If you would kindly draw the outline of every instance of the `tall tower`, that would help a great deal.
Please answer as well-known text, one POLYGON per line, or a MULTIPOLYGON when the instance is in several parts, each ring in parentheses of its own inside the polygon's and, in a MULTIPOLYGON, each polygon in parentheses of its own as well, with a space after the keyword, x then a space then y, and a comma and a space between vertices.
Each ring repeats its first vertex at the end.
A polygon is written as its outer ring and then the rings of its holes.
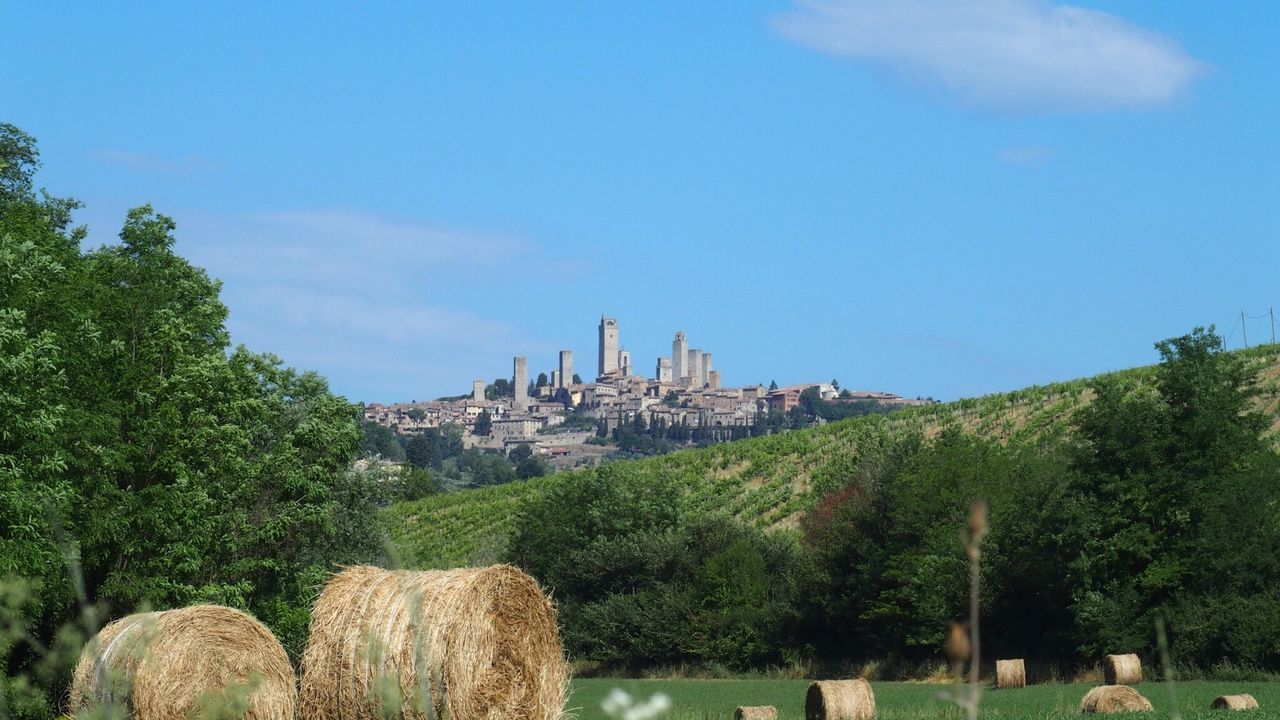
POLYGON ((573 357, 572 350, 560 350, 559 357, 559 378, 560 382, 558 387, 566 387, 571 384, 573 373, 573 357))
POLYGON ((686 377, 689 378, 689 385, 692 387, 699 387, 702 385, 701 378, 702 377, 701 368, 702 352, 698 349, 689 349, 687 353, 686 377))
POLYGON ((706 385, 710 385, 710 375, 712 371, 712 353, 708 352, 702 353, 700 367, 702 384, 706 385))
POLYGON ((659 357, 657 362, 656 373, 656 378, 659 383, 668 384, 672 382, 672 364, 670 359, 665 357, 659 357))
POLYGON ((514 358, 513 381, 513 408, 519 410, 524 410, 528 408, 528 392, 527 359, 526 357, 519 356, 514 358))
POLYGON ((618 369, 619 351, 619 332, 617 319, 602 316, 599 327, 599 360, 598 375, 602 376, 618 369))
POLYGON ((682 378, 688 376, 687 363, 687 354, 688 350, 686 337, 684 331, 677 331, 675 335, 672 348, 672 357, 671 362, 673 379, 678 382, 682 378))
POLYGON ((473 380, 472 400, 477 403, 485 400, 485 391, 486 385, 485 381, 481 379, 473 380))
POLYGON ((627 350, 623 350, 618 353, 619 360, 618 365, 624 376, 629 376, 632 374, 631 353, 627 350))

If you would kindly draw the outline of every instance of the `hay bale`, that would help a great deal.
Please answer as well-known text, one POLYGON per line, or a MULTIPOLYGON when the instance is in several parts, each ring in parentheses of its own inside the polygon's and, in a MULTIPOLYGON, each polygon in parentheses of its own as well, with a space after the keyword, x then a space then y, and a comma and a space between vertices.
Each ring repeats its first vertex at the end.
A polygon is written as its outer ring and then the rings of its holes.
POLYGON ((404 720, 447 717, 451 720, 511 719, 554 720, 561 716, 568 673, 551 602, 531 577, 509 565, 441 571, 389 571, 367 566, 349 568, 330 579, 314 606, 309 640, 302 659, 299 716, 302 720, 381 720, 385 713, 401 713, 404 720))
POLYGON ((211 605, 200 605, 185 608, 129 615, 104 627, 86 646, 74 670, 67 713, 73 715, 114 704, 126 708, 132 720, 185 720, 203 715, 232 715, 250 720, 293 720, 297 695, 295 674, 283 647, 263 624, 236 609, 211 605))
POLYGON ((740 706, 735 709, 734 720, 777 720, 777 712, 775 706, 740 706))
POLYGON ((1212 701, 1211 709, 1244 710, 1258 709, 1259 706, 1255 698, 1250 694, 1241 694, 1237 695, 1227 695, 1219 696, 1212 701))
POLYGON ((1091 689, 1083 698, 1080 709, 1084 713, 1114 713, 1138 711, 1149 711, 1153 709, 1151 703, 1144 697, 1131 687, 1123 685, 1103 685, 1091 689))
POLYGON ((1024 661, 1020 659, 996 660, 996 681, 995 685, 996 689, 1022 688, 1026 686, 1026 678, 1024 661))
POLYGON ((864 679, 829 681, 815 681, 808 688, 805 706, 806 720, 872 720, 876 715, 875 698, 870 684, 864 679))
POLYGON ((1135 654, 1124 654, 1120 655, 1107 655, 1104 662, 1104 685, 1131 685, 1140 683, 1142 679, 1142 672, 1140 658, 1135 654))

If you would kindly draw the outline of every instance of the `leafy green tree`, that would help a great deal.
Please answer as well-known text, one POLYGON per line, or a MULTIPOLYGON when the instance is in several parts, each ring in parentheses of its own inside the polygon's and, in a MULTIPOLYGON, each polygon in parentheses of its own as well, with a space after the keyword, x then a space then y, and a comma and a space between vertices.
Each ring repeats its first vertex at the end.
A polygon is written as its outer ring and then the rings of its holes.
POLYGON ((505 378, 496 378, 491 385, 486 386, 485 393, 486 399, 493 400, 512 397, 515 395, 511 385, 511 381, 505 378))
MULTIPOLYGON (((331 393, 322 377, 286 368, 277 358, 230 346, 218 283, 174 253, 174 222, 145 206, 128 212, 118 243, 82 253, 83 230, 68 229, 76 202, 34 193, 32 183, 39 160, 33 140, 7 124, 0 127, 0 401, 0 566, 40 583, 31 611, 41 642, 75 613, 73 589, 61 567, 64 552, 78 558, 85 593, 117 615, 147 604, 161 608, 211 600, 248 609, 271 626, 291 650, 298 651, 306 632, 309 598, 335 563, 368 562, 380 552, 375 510, 383 491, 349 469, 363 442, 355 406, 331 393)), ((9 659, 11 669, 30 661, 27 656, 9 659)))
POLYGON ((491 416, 487 410, 483 410, 477 417, 473 427, 473 433, 478 436, 486 437, 490 435, 492 431, 492 420, 491 416))
POLYGON ((397 462, 406 460, 405 448, 396 433, 389 428, 373 421, 362 420, 361 425, 364 436, 362 447, 363 453, 368 456, 377 457, 397 462))
POLYGON ((518 464, 532 456, 533 452, 532 448, 527 444, 518 444, 508 454, 508 459, 514 464, 518 464))
POLYGON ((544 372, 540 372, 536 379, 535 385, 535 389, 544 387, 549 384, 549 380, 547 374, 544 372))
POLYGON ((1132 390, 1107 377, 1094 384, 1095 400, 1078 414, 1077 424, 1083 441, 1074 463, 1077 471, 1073 492, 1078 497, 1069 545, 1074 612, 1081 629, 1081 651, 1086 653, 1130 643, 1146 646, 1155 615, 1168 616, 1176 659, 1206 666, 1223 662, 1274 667, 1280 659, 1280 564, 1274 549, 1280 546, 1280 527, 1271 511, 1280 501, 1280 462, 1264 434, 1270 423, 1253 408, 1254 372, 1245 356, 1223 352, 1220 336, 1198 327, 1193 333, 1156 344, 1162 359, 1150 384, 1132 390))
POLYGON ((768 387, 768 392, 776 391, 779 387, 775 380, 771 380, 771 381, 768 387))
POLYGON ((433 467, 438 467, 439 463, 436 452, 436 443, 431 433, 425 432, 414 435, 409 441, 405 448, 406 457, 412 468, 425 469, 433 467))
POLYGON ((574 373, 572 377, 572 384, 583 384, 583 381, 581 377, 578 373, 574 373))
POLYGON ((518 479, 528 479, 541 476, 549 473, 550 468, 545 459, 540 456, 530 455, 516 465, 515 472, 518 479))

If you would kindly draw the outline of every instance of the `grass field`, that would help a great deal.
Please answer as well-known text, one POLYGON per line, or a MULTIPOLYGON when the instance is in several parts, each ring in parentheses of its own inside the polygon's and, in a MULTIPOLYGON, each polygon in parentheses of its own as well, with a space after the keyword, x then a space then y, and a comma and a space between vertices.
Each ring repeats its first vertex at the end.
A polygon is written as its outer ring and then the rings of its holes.
MULTIPOLYGON (((658 680, 582 679, 573 681, 568 707, 581 720, 598 720, 606 717, 600 709, 600 701, 616 686, 641 700, 661 691, 674 701, 669 720, 731 720, 737 705, 775 705, 781 720, 804 720, 804 700, 808 680, 658 680)), ((1044 684, 1017 690, 983 691, 980 717, 998 719, 1079 718, 1079 702, 1091 686, 1082 684, 1044 684)), ((1262 709, 1244 714, 1244 718, 1280 718, 1280 683, 1254 682, 1195 682, 1176 683, 1177 703, 1183 718, 1225 717, 1225 712, 1208 710, 1213 698, 1221 694, 1251 693, 1262 709)), ((960 710, 937 697, 939 692, 949 689, 946 685, 895 682, 873 682, 879 720, 961 719, 960 710)), ((1144 718, 1171 718, 1168 690, 1158 683, 1145 683, 1135 687, 1152 702, 1155 712, 1133 715, 1144 718)))

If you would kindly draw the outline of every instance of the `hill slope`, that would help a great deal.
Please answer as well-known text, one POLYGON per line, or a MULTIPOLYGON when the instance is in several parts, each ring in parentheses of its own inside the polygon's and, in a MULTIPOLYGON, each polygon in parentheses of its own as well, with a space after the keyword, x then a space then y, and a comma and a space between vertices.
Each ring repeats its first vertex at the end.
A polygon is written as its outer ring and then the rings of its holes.
MULTIPOLYGON (((916 431, 930 438, 950 428, 1002 439, 1030 439, 1066 429, 1073 413, 1089 401, 1091 377, 931 406, 910 408, 884 416, 865 416, 810 429, 713 446, 632 462, 644 473, 681 479, 687 489, 684 500, 691 511, 702 513, 728 512, 748 522, 771 527, 792 527, 814 497, 854 472, 860 463, 894 438, 916 431)), ((562 473, 533 480, 447 494, 390 506, 382 514, 393 549, 403 566, 428 568, 492 563, 501 557, 521 504, 572 474, 562 473)), ((1259 409, 1273 418, 1273 437, 1280 431, 1280 346, 1264 346, 1241 352, 1258 366, 1259 409)), ((1154 365, 1108 374, 1138 388, 1152 376, 1154 365)))

